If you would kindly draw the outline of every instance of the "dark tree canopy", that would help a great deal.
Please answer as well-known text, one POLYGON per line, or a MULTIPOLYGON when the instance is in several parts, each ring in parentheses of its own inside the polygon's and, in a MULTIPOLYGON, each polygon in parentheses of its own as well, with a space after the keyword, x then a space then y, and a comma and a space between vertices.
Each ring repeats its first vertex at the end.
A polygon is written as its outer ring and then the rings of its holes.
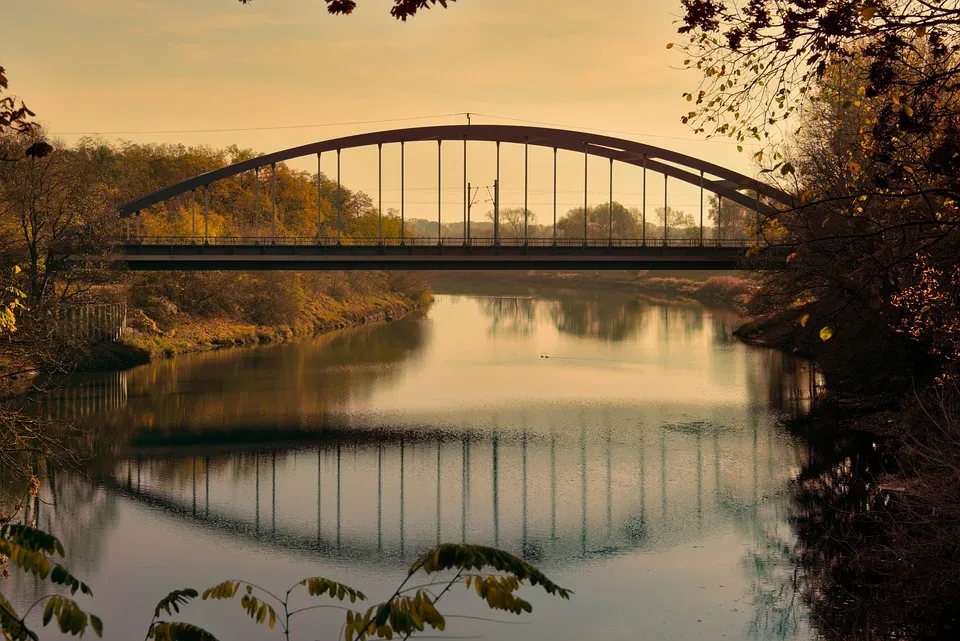
MULTIPOLYGON (((412 17, 419 11, 428 9, 432 6, 438 4, 445 8, 448 2, 454 2, 457 0, 393 0, 394 5, 390 12, 392 16, 405 22, 408 17, 412 17)), ((351 14, 355 9, 357 4, 356 0, 325 0, 329 13, 337 15, 342 14, 351 14)), ((246 4, 254 0, 240 0, 241 3, 246 4)))
MULTIPOLYGON (((687 55, 684 65, 703 75, 699 88, 684 95, 695 107, 682 118, 698 132, 732 137, 742 142, 749 139, 764 140, 808 102, 816 99, 816 92, 829 73, 842 77, 855 70, 862 72, 860 97, 888 96, 888 104, 880 105, 867 129, 878 141, 894 139, 898 131, 916 132, 939 125, 945 117, 956 128, 959 109, 944 110, 944 97, 957 91, 960 81, 960 0, 753 0, 682 0, 683 15, 679 33, 688 39, 679 46, 687 55)), ((950 161, 955 157, 949 149, 940 151, 934 162, 950 161)), ((886 153, 881 144, 876 152, 886 153)))
MULTIPOLYGON (((3 94, 8 90, 8 80, 5 74, 5 69, 0 65, 0 135, 17 134, 30 136, 36 132, 36 124, 31 120, 35 114, 13 96, 3 94)), ((40 158, 48 154, 53 149, 47 142, 40 140, 29 146, 25 151, 27 156, 40 158)), ((19 158, 6 158, 0 154, 0 160, 7 160, 14 161, 19 158)))

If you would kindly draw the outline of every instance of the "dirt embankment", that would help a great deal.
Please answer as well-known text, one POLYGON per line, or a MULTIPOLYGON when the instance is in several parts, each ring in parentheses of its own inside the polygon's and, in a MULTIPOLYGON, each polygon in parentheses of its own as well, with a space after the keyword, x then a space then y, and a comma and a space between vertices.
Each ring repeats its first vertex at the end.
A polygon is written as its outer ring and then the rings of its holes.
POLYGON ((257 325, 239 322, 228 318, 198 318, 184 315, 167 331, 160 330, 154 322, 140 310, 132 310, 129 315, 127 334, 122 341, 95 346, 82 369, 102 371, 122 369, 145 363, 158 358, 167 358, 183 354, 224 348, 290 341, 340 329, 376 322, 389 322, 429 306, 429 299, 415 300, 399 294, 384 293, 367 296, 356 295, 342 301, 324 296, 310 301, 305 312, 291 325, 257 325))

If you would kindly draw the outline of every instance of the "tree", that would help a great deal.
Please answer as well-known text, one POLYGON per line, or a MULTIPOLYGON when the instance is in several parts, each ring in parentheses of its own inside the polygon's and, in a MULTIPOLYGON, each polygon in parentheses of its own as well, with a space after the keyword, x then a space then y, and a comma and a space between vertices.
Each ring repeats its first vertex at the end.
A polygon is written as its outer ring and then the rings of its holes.
MULTIPOLYGON (((509 553, 490 547, 453 544, 443 544, 425 553, 411 565, 404 580, 388 600, 362 611, 347 608, 343 637, 349 641, 364 641, 368 638, 391 639, 395 636, 405 639, 429 629, 443 632, 447 621, 435 606, 451 588, 460 583, 486 602, 490 608, 519 615, 533 610, 531 604, 515 594, 523 583, 541 587, 549 594, 568 600, 572 592, 557 585, 532 565, 509 553), (427 575, 444 574, 453 576, 424 586, 406 586, 420 572, 427 575), (437 590, 428 589, 434 586, 444 586, 437 590), (490 574, 478 573, 489 568, 490 574)), ((358 590, 322 577, 311 577, 298 582, 285 591, 283 598, 259 585, 243 581, 229 580, 205 590, 202 595, 203 600, 231 600, 243 589, 240 605, 251 619, 272 629, 278 625, 285 638, 290 638, 291 617, 319 606, 291 609, 290 595, 301 588, 311 597, 325 597, 350 604, 366 600, 366 596, 358 590)), ((159 620, 164 611, 168 616, 200 594, 189 588, 172 592, 158 603, 146 637, 160 641, 215 641, 215 637, 207 631, 186 623, 159 620)))
POLYGON ((747 229, 754 227, 754 212, 743 206, 729 199, 723 200, 717 196, 710 196, 708 202, 708 219, 712 222, 713 232, 720 239, 738 239, 745 238, 747 229))
MULTIPOLYGON (((693 226, 693 217, 682 210, 674 208, 668 206, 656 208, 655 212, 656 230, 663 233, 663 238, 670 238, 672 232, 693 226)), ((677 233, 672 235, 676 237, 677 233)))
MULTIPOLYGON (((405 21, 409 17, 414 16, 418 11, 429 9, 431 6, 439 4, 446 9, 448 2, 454 2, 457 0, 393 0, 393 6, 390 11, 391 15, 400 20, 405 21)), ((351 14, 356 7, 356 0, 324 0, 327 5, 328 12, 332 14, 351 14)), ((241 4, 247 4, 254 0, 240 0, 241 4)))
POLYGON ((683 0, 683 23, 678 32, 688 38, 681 48, 687 56, 684 65, 703 74, 699 89, 684 96, 696 106, 682 119, 700 132, 733 137, 742 142, 748 139, 766 140, 777 123, 789 118, 814 95, 816 88, 832 71, 841 76, 850 65, 865 68, 862 96, 870 98, 885 94, 898 99, 876 112, 870 131, 908 130, 929 124, 936 111, 934 95, 955 90, 960 74, 955 58, 960 46, 960 6, 953 2, 930 3, 925 0, 826 0, 814 3, 808 0, 753 0, 746 4, 730 0, 683 0), (924 60, 923 66, 912 65, 912 73, 903 73, 910 60, 924 60))
MULTIPOLYGON (((29 306, 36 307, 54 298, 64 300, 82 292, 89 284, 92 273, 79 267, 71 259, 76 254, 95 255, 104 249, 103 236, 109 232, 111 225, 95 163, 81 150, 61 149, 39 157, 31 156, 19 162, 0 165, 0 244, 3 248, 6 269, 18 264, 23 267, 22 277, 29 306)), ((6 156, 21 156, 38 142, 33 135, 0 140, 6 156)))
MULTIPOLYGON (((621 203, 615 201, 611 203, 602 203, 588 208, 587 227, 587 238, 607 238, 611 236, 617 239, 635 239, 640 237, 640 213, 635 209, 629 209, 621 203)), ((563 238, 582 238, 584 233, 584 209, 580 207, 568 211, 557 223, 558 235, 563 238)))
MULTIPOLYGON (((499 211, 499 236, 502 238, 524 238, 525 229, 528 236, 530 235, 530 229, 536 222, 537 217, 534 212, 520 208, 507 208, 499 211)), ((489 221, 494 222, 494 212, 491 211, 486 213, 486 217, 489 221)))
MULTIPOLYGON (((2 95, 8 90, 9 86, 4 67, 0 64, 0 136, 5 136, 9 134, 34 135, 37 125, 30 119, 35 115, 24 103, 9 95, 2 95)), ((24 156, 0 155, 0 162, 15 162, 25 156, 39 158, 49 153, 52 149, 45 140, 35 140, 34 143, 24 149, 24 156)))

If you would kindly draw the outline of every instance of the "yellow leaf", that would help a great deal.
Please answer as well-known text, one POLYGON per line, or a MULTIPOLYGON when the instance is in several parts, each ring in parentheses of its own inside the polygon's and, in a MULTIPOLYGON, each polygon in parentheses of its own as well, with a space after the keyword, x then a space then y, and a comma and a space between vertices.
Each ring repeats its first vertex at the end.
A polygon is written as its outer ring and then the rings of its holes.
POLYGON ((848 170, 852 173, 857 174, 859 173, 861 168, 860 164, 852 160, 847 162, 847 166, 848 170))
POLYGON ((666 45, 666 49, 670 49, 673 48, 674 45, 675 44, 671 42, 666 45))
POLYGON ((794 259, 797 257, 797 254, 798 253, 794 252, 787 256, 787 257, 785 262, 788 264, 794 259))
POLYGON ((908 117, 912 117, 914 114, 914 110, 908 105, 904 105, 902 109, 902 110, 908 117))
POLYGON ((863 20, 867 21, 871 20, 876 13, 879 7, 873 6, 869 6, 864 8, 861 12, 861 16, 863 20))
POLYGON ((810 315, 811 314, 804 314, 800 319, 800 325, 805 328, 808 321, 809 321, 810 315))
POLYGON ((828 326, 824 326, 819 333, 821 340, 825 342, 831 339, 833 335, 833 330, 828 326))

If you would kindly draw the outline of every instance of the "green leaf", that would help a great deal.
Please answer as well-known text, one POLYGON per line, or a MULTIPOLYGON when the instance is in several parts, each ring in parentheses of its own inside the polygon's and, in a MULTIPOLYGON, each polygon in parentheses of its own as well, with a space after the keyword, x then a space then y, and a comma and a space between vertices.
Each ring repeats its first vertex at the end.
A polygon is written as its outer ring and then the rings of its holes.
POLYGON ((102 633, 102 623, 99 618, 84 611, 76 602, 63 596, 55 595, 50 598, 44 611, 43 623, 45 627, 55 617, 61 632, 82 637, 88 626, 92 627, 99 637, 102 633))
POLYGON ((241 582, 237 582, 229 580, 207 589, 202 593, 202 600, 213 599, 221 600, 233 598, 239 588, 241 582))
POLYGON ((98 637, 102 637, 103 626, 102 621, 100 618, 94 615, 90 615, 90 622, 91 626, 98 637))
POLYGON ((187 588, 179 590, 175 590, 159 601, 155 609, 154 618, 160 617, 161 610, 166 612, 169 615, 175 612, 179 613, 179 604, 186 604, 191 600, 198 596, 198 592, 194 589, 187 588))
POLYGON ((511 575, 521 581, 528 581, 532 586, 540 585, 548 594, 556 594, 567 600, 572 592, 557 585, 538 569, 525 561, 507 552, 491 547, 455 544, 443 544, 425 554, 412 564, 408 574, 421 570, 428 574, 454 569, 459 570, 480 570, 488 568, 511 575))
POLYGON ((9 601, 0 592, 0 632, 2 632, 2 636, 18 641, 38 641, 38 636, 28 628, 21 622, 18 614, 9 601))
POLYGON ((34 552, 42 552, 50 554, 64 555, 64 549, 61 542, 55 537, 41 530, 22 524, 7 524, 0 528, 0 539, 6 539, 14 544, 34 552))
POLYGON ((160 622, 153 625, 148 633, 148 638, 157 641, 217 641, 215 636, 203 629, 187 623, 179 622, 160 622))
POLYGON ((305 586, 310 596, 322 596, 327 593, 331 598, 342 601, 348 596, 352 604, 358 600, 365 600, 366 596, 361 592, 343 584, 321 577, 312 577, 304 579, 298 583, 298 585, 305 586))

